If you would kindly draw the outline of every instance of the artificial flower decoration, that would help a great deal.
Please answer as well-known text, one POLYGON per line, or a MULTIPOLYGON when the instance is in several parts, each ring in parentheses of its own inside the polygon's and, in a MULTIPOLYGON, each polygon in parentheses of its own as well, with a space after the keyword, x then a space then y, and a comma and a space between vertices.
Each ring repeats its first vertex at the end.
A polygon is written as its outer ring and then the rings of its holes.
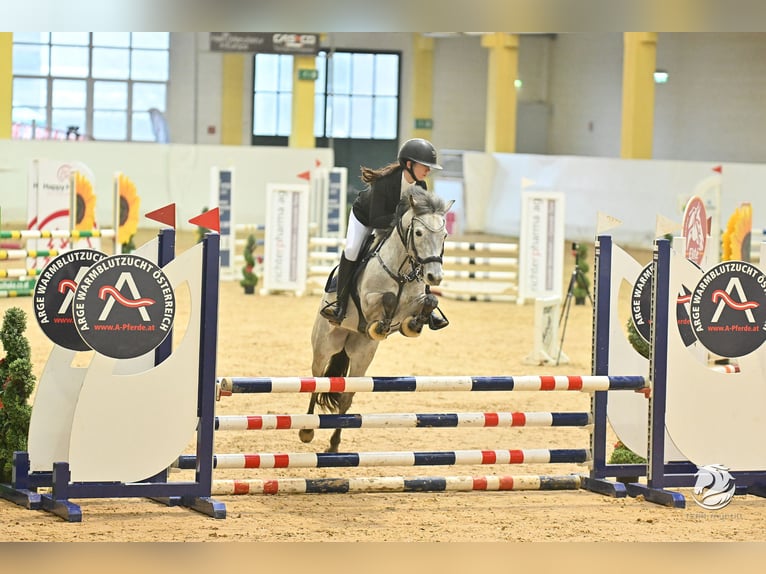
POLYGON ((722 261, 737 260, 749 260, 750 238, 752 227, 752 207, 750 203, 743 203, 737 208, 729 219, 727 227, 722 236, 722 261))
POLYGON ((74 172, 75 201, 75 218, 74 229, 81 231, 95 229, 95 209, 96 199, 91 182, 85 175, 79 172, 74 172))
POLYGON ((137 231, 139 216, 140 198, 137 196, 135 183, 123 174, 119 174, 118 179, 119 201, 119 210, 118 243, 123 246, 130 243, 132 238, 137 231))

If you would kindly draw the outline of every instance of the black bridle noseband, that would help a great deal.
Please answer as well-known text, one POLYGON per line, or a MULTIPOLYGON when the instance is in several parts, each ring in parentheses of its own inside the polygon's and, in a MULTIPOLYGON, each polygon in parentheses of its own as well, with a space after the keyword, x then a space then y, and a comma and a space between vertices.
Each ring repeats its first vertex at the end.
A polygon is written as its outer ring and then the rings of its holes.
POLYGON ((401 289, 406 283, 422 279, 424 265, 431 263, 443 263, 444 245, 440 254, 422 258, 418 252, 414 239, 414 225, 417 220, 431 232, 437 232, 445 228, 445 222, 438 228, 431 228, 419 217, 414 215, 406 229, 403 225, 403 217, 398 219, 395 228, 407 254, 407 258, 401 263, 396 274, 389 268, 380 256, 380 247, 390 236, 393 230, 381 241, 375 254, 381 265, 388 275, 398 283, 401 289), (410 272, 404 274, 403 270, 408 261, 410 265, 410 272))

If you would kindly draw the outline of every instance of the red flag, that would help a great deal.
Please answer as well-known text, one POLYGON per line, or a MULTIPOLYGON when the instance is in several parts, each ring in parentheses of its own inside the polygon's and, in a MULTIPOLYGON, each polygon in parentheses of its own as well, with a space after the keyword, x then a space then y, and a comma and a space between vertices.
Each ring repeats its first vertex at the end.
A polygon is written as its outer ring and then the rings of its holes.
POLYGON ((310 171, 307 170, 298 174, 297 175, 298 178, 304 179, 308 181, 309 179, 310 181, 310 171))
POLYGON ((171 227, 175 229, 176 225, 176 214, 175 205, 174 203, 145 214, 146 218, 154 220, 171 227))
POLYGON ((220 223, 219 208, 216 207, 189 220, 189 223, 215 231, 215 232, 220 233, 220 223))
POLYGON ((722 166, 719 165, 711 169, 714 171, 720 174, 722 174, 722 166))

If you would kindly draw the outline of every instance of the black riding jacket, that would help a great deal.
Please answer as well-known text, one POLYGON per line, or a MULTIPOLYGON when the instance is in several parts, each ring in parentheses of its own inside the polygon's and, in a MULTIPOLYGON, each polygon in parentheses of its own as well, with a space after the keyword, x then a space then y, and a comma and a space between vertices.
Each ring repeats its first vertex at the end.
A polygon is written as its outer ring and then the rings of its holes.
MULTIPOLYGON (((389 227, 393 224, 397 206, 400 200, 403 167, 398 167, 388 174, 376 180, 370 184, 369 188, 361 192, 353 203, 352 210, 357 220, 364 225, 376 229, 384 229, 389 227)), ((427 190, 425 181, 419 181, 415 184, 427 190)))

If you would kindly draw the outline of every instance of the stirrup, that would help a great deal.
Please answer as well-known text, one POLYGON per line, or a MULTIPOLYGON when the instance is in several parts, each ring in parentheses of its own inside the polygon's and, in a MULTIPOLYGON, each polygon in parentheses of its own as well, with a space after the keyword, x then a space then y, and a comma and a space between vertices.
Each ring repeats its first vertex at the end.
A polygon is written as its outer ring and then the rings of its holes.
POLYGON ((320 315, 331 323, 337 325, 341 323, 344 318, 345 314, 345 310, 340 307, 336 301, 328 304, 320 310, 320 315))
POLYGON ((444 328, 448 326, 450 322, 441 310, 437 306, 431 313, 429 317, 428 324, 430 329, 436 331, 444 328))

